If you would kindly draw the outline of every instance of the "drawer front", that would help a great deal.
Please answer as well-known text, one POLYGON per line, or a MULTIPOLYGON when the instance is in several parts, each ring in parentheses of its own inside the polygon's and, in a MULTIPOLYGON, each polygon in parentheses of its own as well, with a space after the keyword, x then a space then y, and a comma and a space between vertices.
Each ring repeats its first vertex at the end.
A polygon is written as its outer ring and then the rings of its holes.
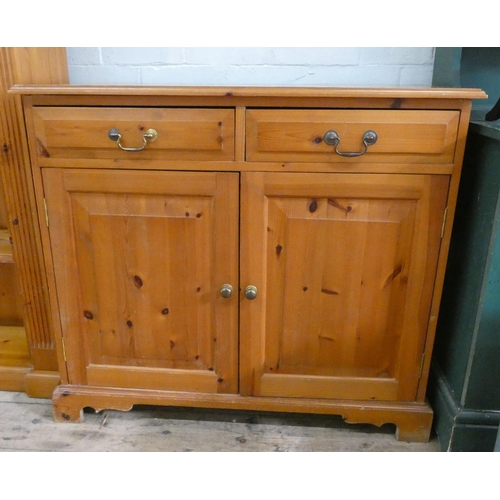
POLYGON ((247 110, 246 136, 247 140, 246 156, 248 161, 331 162, 409 163, 453 163, 459 119, 459 111, 383 110, 247 110), (374 131, 377 136, 376 143, 366 146, 363 141, 363 135, 369 131, 374 131), (330 131, 335 131, 340 141, 335 145, 325 143, 325 134, 330 131), (347 153, 355 153, 351 156, 343 156, 347 153))
POLYGON ((215 160, 232 160, 234 156, 234 109, 146 108, 36 107, 33 112, 38 155, 42 157, 57 158, 108 158, 131 159, 215 160), (143 135, 150 129, 156 130, 157 136, 154 141, 143 140, 143 135), (120 135, 119 141, 109 139, 108 133, 111 129, 116 129, 120 135), (119 147, 139 149, 145 145, 141 151, 124 151, 119 147))

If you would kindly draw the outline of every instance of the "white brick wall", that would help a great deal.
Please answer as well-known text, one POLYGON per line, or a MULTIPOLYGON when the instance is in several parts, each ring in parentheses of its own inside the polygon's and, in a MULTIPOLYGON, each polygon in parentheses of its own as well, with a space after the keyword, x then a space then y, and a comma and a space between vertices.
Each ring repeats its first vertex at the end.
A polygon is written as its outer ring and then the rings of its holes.
POLYGON ((103 48, 87 48, 67 47, 70 81, 74 84, 186 85, 225 85, 330 86, 431 86, 434 57, 434 48, 230 48, 103 48))

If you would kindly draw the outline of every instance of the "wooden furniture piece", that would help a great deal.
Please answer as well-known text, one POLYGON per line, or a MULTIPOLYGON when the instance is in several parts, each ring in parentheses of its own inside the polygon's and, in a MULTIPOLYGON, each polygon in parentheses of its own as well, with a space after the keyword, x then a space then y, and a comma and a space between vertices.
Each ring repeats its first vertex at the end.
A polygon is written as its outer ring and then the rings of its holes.
POLYGON ((456 215, 444 288, 440 319, 437 328, 438 335, 433 359, 432 382, 429 393, 436 415, 435 424, 442 451, 493 451, 500 423, 500 389, 497 382, 500 378, 500 249, 500 123, 474 122, 470 126, 465 154, 462 181, 459 192, 456 215))
POLYGON ((17 326, 22 327, 22 306, 19 293, 18 292, 13 259, 12 256, 12 245, 10 241, 10 235, 6 229, 0 229, 0 328, 4 326, 17 326))
POLYGON ((152 88, 46 87, 19 87, 13 91, 22 101, 28 133, 33 184, 39 219, 62 382, 53 395, 56 420, 79 421, 84 407, 130 409, 135 403, 340 414, 349 422, 396 423, 399 440, 427 441, 433 417, 425 393, 472 98, 485 98, 483 91, 434 89, 152 88))
POLYGON ((436 49, 433 85, 453 87, 480 87, 488 93, 489 99, 472 102, 471 120, 465 153, 462 179, 459 193, 438 325, 428 395, 435 412, 434 425, 443 451, 493 451, 500 419, 500 391, 494 382, 500 377, 500 371, 497 360, 500 353, 500 297, 499 278, 500 255, 499 240, 500 179, 498 172, 500 157, 500 121, 486 122, 500 95, 500 83, 498 79, 500 68, 500 47, 447 47, 436 49))
POLYGON ((500 90, 498 80, 498 76, 500 69, 500 47, 437 47, 435 51, 435 56, 432 85, 438 87, 454 87, 463 88, 478 87, 482 89, 488 94, 488 99, 474 100, 471 112, 471 121, 483 121, 487 113, 491 111, 500 96, 500 90))
POLYGON ((8 91, 15 84, 59 84, 68 82, 68 71, 65 48, 35 47, 0 47, 0 253, 0 390, 26 391, 29 395, 37 397, 50 397, 59 380, 58 368, 52 332, 46 277, 34 204, 31 176, 24 127, 19 121, 20 108, 8 91))

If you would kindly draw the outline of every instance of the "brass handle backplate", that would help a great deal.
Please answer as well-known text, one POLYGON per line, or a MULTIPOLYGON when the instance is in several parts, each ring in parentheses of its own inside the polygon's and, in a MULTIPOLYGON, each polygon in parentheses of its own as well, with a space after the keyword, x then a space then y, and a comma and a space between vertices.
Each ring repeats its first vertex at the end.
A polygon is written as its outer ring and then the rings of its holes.
POLYGON ((253 286, 254 285, 250 285, 245 288, 245 296, 248 300, 252 300, 256 298, 258 292, 257 287, 253 286))
POLYGON ((134 148, 128 147, 124 147, 120 142, 122 137, 120 133, 116 128, 113 128, 108 131, 108 136, 110 140, 117 142, 118 147, 124 151, 135 152, 144 150, 148 142, 152 142, 156 140, 158 135, 157 131, 153 129, 149 129, 142 135, 143 145, 140 147, 134 148))
POLYGON ((364 155, 367 151, 368 147, 376 143, 378 139, 378 136, 376 132, 372 130, 369 130, 364 133, 362 139, 364 146, 364 150, 360 152, 342 152, 337 149, 337 147, 340 142, 340 137, 337 132, 333 130, 328 130, 324 135, 324 141, 326 144, 334 146, 335 153, 341 156, 348 157, 356 157, 364 155))

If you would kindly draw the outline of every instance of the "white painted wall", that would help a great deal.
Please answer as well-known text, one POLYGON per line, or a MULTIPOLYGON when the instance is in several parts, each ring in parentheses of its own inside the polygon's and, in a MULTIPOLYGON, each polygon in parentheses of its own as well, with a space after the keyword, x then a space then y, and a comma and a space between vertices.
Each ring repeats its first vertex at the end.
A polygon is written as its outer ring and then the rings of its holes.
POLYGON ((378 86, 419 87, 431 86, 434 58, 434 48, 398 48, 392 47, 356 48, 200 48, 191 47, 155 48, 142 48, 69 47, 67 52, 71 84, 183 85, 248 86, 378 86))

